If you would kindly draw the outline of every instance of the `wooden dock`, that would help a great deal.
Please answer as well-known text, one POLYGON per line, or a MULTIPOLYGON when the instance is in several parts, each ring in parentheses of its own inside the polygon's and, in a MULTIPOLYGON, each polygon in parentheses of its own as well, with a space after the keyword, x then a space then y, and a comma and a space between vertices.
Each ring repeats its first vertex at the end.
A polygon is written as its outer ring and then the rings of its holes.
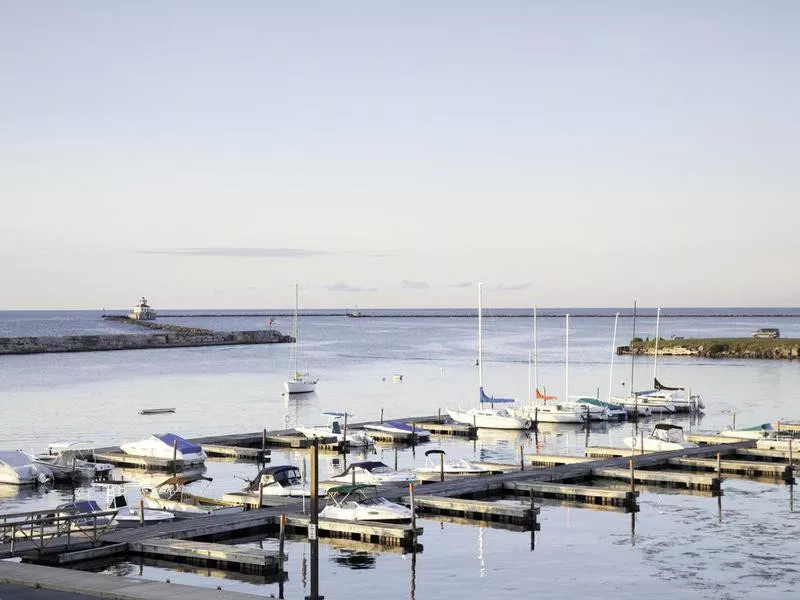
POLYGON ((157 558, 166 558, 174 561, 218 567, 228 570, 237 570, 248 573, 267 574, 276 572, 280 568, 281 561, 278 552, 269 551, 258 548, 234 546, 224 544, 200 542, 192 540, 160 539, 156 538, 127 544, 131 553, 157 558))
POLYGON ((591 458, 576 456, 542 455, 537 454, 533 455, 525 455, 524 458, 526 465, 530 465, 536 467, 550 467, 568 464, 576 464, 586 462, 592 460, 591 458))
MULTIPOLYGON (((655 485, 715 492, 721 492, 721 481, 718 477, 657 470, 639 469, 634 471, 634 482, 655 485)), ((630 481, 631 477, 631 469, 617 468, 600 468, 591 470, 594 477, 630 481)))
POLYGON ((771 477, 788 481, 793 478, 793 470, 791 465, 764 461, 749 461, 724 459, 719 461, 719 466, 714 458, 673 458, 668 461, 670 465, 683 468, 702 470, 717 470, 718 465, 722 473, 758 477, 771 477))
MULTIPOLYGON (((414 530, 410 525, 362 521, 358 522, 319 518, 318 523, 318 530, 320 537, 342 538, 386 546, 396 546, 413 547, 415 541, 423 532, 423 528, 419 527, 414 530)), ((309 519, 300 515, 286 515, 286 529, 296 532, 307 532, 309 519)))
MULTIPOLYGON (((532 511, 531 507, 518 503, 511 504, 502 502, 490 501, 483 501, 457 498, 430 496, 415 497, 415 506, 418 514, 445 515, 459 517, 465 520, 472 521, 505 523, 531 527, 536 521, 535 517, 539 514, 538 508, 532 511)), ((405 496, 401 499, 404 504, 410 504, 410 496, 405 496)))
POLYGON ((253 460, 259 462, 270 462, 271 450, 267 449, 262 451, 261 448, 256 448, 237 446, 232 446, 213 444, 202 444, 203 449, 209 457, 216 456, 229 457, 239 459, 253 460))
POLYGON ((465 437, 469 439, 473 439, 477 437, 477 429, 472 425, 452 422, 448 422, 444 420, 440 421, 437 419, 431 420, 426 418, 422 420, 412 420, 408 422, 416 426, 416 427, 424 429, 434 434, 459 437, 465 437))
POLYGON ((92 461, 110 463, 116 466, 141 468, 150 470, 179 471, 204 465, 204 460, 175 460, 152 457, 145 457, 126 454, 122 452, 99 452, 95 451, 92 461))
POLYGON ((513 481, 504 483, 505 490, 515 493, 531 494, 535 496, 560 500, 570 500, 588 504, 613 506, 623 508, 630 512, 640 510, 636 501, 639 492, 587 486, 555 483, 513 481))

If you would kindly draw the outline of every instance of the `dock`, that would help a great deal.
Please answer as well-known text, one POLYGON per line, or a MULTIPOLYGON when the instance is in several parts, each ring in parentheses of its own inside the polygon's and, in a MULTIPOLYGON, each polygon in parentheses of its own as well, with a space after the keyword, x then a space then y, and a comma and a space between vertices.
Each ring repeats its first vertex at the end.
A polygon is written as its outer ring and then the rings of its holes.
MULTIPOLYGON (((418 514, 441 515, 455 516, 468 521, 507 523, 530 528, 536 521, 535 517, 539 514, 538 508, 532 509, 519 503, 514 504, 456 498, 431 496, 420 496, 415 499, 415 506, 418 514)), ((403 496, 402 500, 403 504, 410 504, 410 496, 403 496)))
POLYGON ((223 544, 171 539, 162 539, 156 538, 128 544, 129 551, 134 554, 192 564, 238 570, 245 573, 268 574, 273 573, 279 569, 282 561, 277 552, 264 550, 260 548, 232 546, 223 544))
POLYGON ((433 434, 458 437, 464 437, 469 439, 473 439, 477 437, 477 429, 472 425, 436 419, 425 418, 420 420, 413 420, 408 422, 418 427, 429 431, 433 434))
MULTIPOLYGON (((409 547, 413 546, 418 536, 422 535, 424 529, 420 527, 413 529, 411 525, 361 521, 359 522, 319 518, 318 523, 318 531, 321 538, 341 538, 371 543, 384 546, 398 546, 409 547)), ((305 533, 308 529, 308 517, 296 515, 286 515, 286 528, 296 533, 305 533)))
MULTIPOLYGON (((633 471, 633 478, 635 483, 692 489, 715 492, 721 492, 721 478, 712 476, 643 469, 638 469, 633 471)), ((592 471, 593 477, 631 481, 631 470, 622 468, 599 468, 592 471)))
POLYGON ((230 446, 214 444, 202 444, 201 446, 209 457, 216 456, 229 457, 231 458, 253 460, 259 462, 270 462, 270 458, 271 450, 267 449, 263 450, 259 448, 253 448, 237 446, 230 446))
POLYGON ((92 460, 96 462, 103 462, 110 463, 116 466, 125 467, 132 467, 152 470, 175 471, 180 471, 204 465, 204 460, 183 460, 179 459, 174 461, 170 459, 129 455, 122 452, 94 452, 92 460))
POLYGON ((504 483, 504 489, 509 492, 526 494, 538 497, 562 500, 569 500, 589 504, 611 506, 623 508, 630 512, 640 510, 636 502, 637 492, 588 486, 557 483, 512 481, 504 483))

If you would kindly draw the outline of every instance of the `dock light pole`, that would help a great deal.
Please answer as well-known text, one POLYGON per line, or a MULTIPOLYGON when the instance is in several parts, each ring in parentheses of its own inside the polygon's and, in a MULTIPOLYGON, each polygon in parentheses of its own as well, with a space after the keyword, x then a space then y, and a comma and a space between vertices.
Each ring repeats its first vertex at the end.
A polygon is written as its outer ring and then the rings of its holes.
POLYGON ((319 595, 319 558, 318 525, 318 459, 319 439, 315 437, 312 441, 310 467, 311 474, 310 497, 310 510, 308 530, 308 536, 310 547, 311 566, 310 595, 306 596, 306 600, 320 600, 325 597, 319 595))

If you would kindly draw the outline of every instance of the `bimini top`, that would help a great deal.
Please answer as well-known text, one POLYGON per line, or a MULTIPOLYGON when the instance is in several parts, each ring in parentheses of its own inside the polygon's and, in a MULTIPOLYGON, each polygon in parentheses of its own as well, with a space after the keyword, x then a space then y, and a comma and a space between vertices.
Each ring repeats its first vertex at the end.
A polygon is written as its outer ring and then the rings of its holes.
POLYGON ((371 471, 376 468, 385 468, 388 466, 384 463, 379 461, 364 461, 360 462, 354 462, 350 464, 346 472, 351 470, 355 468, 361 468, 366 470, 371 471))
POLYGON ((347 485, 331 487, 327 491, 328 495, 339 494, 345 495, 362 489, 376 489, 377 486, 370 484, 356 484, 354 485, 347 485))
POLYGON ((98 512, 102 512, 102 509, 95 500, 83 500, 64 504, 57 507, 57 511, 75 514, 91 513, 98 512))
POLYGON ((212 478, 197 474, 192 475, 177 475, 168 478, 155 487, 159 488, 172 485, 187 485, 196 481, 204 480, 208 481, 212 481, 212 478))
POLYGON ((298 467, 291 465, 280 465, 278 466, 274 466, 263 468, 259 473, 259 475, 271 474, 272 476, 288 471, 299 471, 298 467))
POLYGON ((680 426, 668 423, 656 423, 653 428, 653 430, 681 430, 684 429, 680 426))
POLYGON ((154 434, 153 437, 172 447, 175 442, 177 450, 185 454, 200 453, 202 450, 201 446, 194 444, 175 434, 169 433, 162 434, 154 434))
POLYGON ((483 388, 481 386, 479 391, 480 395, 480 402, 492 404, 497 403, 514 403, 516 400, 509 398, 499 398, 486 395, 483 388))

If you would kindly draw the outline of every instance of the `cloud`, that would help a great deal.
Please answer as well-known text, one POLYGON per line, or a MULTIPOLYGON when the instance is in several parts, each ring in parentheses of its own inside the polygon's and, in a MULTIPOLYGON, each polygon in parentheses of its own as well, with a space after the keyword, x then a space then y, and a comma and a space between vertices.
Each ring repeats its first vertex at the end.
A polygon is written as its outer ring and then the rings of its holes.
POLYGON ((400 284, 402 288, 407 289, 427 289, 431 287, 428 283, 420 281, 415 281, 403 280, 400 284))
POLYGON ((474 283, 470 282, 464 282, 460 283, 452 284, 448 285, 449 288, 465 288, 470 287, 474 285, 474 283))
POLYGON ((531 283, 522 283, 518 284, 507 285, 499 284, 491 288, 492 291, 506 292, 511 291, 517 291, 527 289, 533 286, 531 283))
POLYGON ((378 288, 367 288, 359 286, 355 286, 348 284, 344 282, 338 282, 334 284, 327 287, 327 291, 338 292, 376 292, 378 288))
POLYGON ((164 254, 186 256, 244 257, 249 258, 308 258, 316 256, 324 256, 336 254, 335 252, 318 250, 283 248, 241 248, 210 247, 206 248, 183 248, 153 251, 143 251, 139 253, 152 254, 164 254))

